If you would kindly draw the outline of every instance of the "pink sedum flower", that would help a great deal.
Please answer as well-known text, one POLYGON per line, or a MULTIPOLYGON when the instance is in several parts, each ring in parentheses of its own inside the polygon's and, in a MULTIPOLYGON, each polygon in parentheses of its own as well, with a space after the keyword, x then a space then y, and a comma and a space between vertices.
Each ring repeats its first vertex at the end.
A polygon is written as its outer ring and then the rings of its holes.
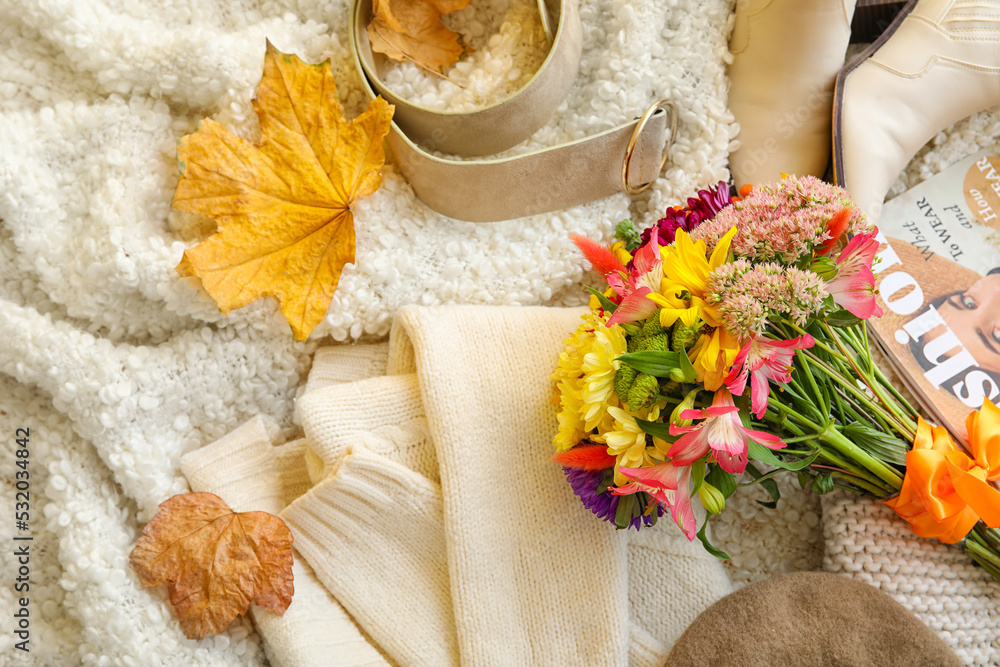
POLYGON ((833 296, 836 303, 861 319, 867 319, 873 316, 882 316, 882 311, 876 302, 874 288, 874 275, 871 268, 880 243, 875 238, 877 231, 853 236, 836 260, 838 271, 834 278, 826 282, 826 290, 833 296))
POLYGON ((701 410, 684 410, 679 417, 683 419, 701 419, 700 423, 687 427, 670 426, 670 434, 682 435, 669 450, 668 455, 675 465, 688 466, 709 452, 715 462, 726 472, 738 474, 745 470, 748 461, 749 439, 753 440, 763 446, 773 449, 781 449, 786 446, 779 437, 765 432, 744 428, 730 392, 725 386, 716 391, 711 407, 701 410))
POLYGON ((846 190, 810 176, 782 178, 778 183, 759 184, 741 201, 735 202, 718 213, 715 218, 700 225, 692 234, 692 238, 704 240, 712 248, 733 225, 740 231, 732 241, 731 248, 736 257, 762 262, 774 261, 786 265, 795 264, 818 248, 822 250, 834 234, 839 232, 861 233, 870 231, 870 226, 861 210, 856 206, 846 190), (835 229, 831 229, 829 222, 836 218, 835 229))
POLYGON ((610 487, 609 491, 615 495, 624 495, 642 492, 646 492, 663 506, 670 508, 672 517, 675 522, 689 540, 694 540, 696 533, 696 521, 691 502, 691 472, 689 466, 677 466, 670 462, 640 468, 619 467, 619 472, 633 481, 619 487, 610 487))
POLYGON ((631 269, 624 273, 609 274, 606 278, 609 285, 622 299, 615 312, 607 322, 607 326, 647 319, 659 307, 646 296, 658 292, 663 275, 663 269, 659 251, 658 232, 654 229, 650 242, 638 249, 633 258, 631 269))
POLYGON ((768 406, 769 380, 780 384, 789 382, 792 368, 791 364, 796 350, 810 348, 816 343, 811 335, 806 334, 789 340, 770 340, 758 336, 751 339, 740 351, 735 360, 731 372, 724 382, 732 394, 743 395, 749 377, 751 385, 751 404, 754 415, 759 421, 764 415, 768 406))

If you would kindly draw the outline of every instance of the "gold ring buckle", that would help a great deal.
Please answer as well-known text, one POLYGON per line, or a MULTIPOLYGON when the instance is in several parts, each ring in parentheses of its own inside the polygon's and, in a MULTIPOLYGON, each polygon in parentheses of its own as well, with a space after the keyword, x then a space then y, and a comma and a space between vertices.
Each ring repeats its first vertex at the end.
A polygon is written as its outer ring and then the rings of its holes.
POLYGON ((636 125, 630 137, 623 161, 622 170, 622 180, 625 191, 631 195, 639 194, 651 186, 655 180, 651 181, 634 188, 629 182, 629 171, 634 151, 642 131, 651 117, 661 109, 666 110, 670 115, 670 135, 663 152, 663 156, 658 172, 661 173, 669 157, 669 150, 675 139, 678 122, 678 111, 676 106, 672 101, 665 99, 660 99, 647 109, 636 125))

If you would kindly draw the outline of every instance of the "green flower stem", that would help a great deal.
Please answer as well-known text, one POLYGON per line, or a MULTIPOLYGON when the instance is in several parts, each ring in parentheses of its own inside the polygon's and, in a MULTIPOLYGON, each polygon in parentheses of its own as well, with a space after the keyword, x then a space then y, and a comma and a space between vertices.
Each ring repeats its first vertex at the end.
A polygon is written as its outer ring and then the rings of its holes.
POLYGON ((889 484, 892 490, 898 491, 902 484, 902 477, 899 472, 867 453, 852 442, 845 436, 830 425, 820 434, 818 439, 828 444, 840 453, 870 471, 889 484))
POLYGON ((794 402, 802 410, 807 413, 807 417, 813 422, 817 422, 826 419, 828 415, 822 414, 814 403, 808 400, 808 393, 797 379, 792 378, 786 385, 791 391, 785 392, 791 397, 790 402, 794 402))
MULTIPOLYGON (((845 483, 855 486, 876 497, 884 497, 886 494, 886 490, 879 486, 870 483, 862 479, 844 473, 839 471, 835 471, 831 473, 833 478, 844 480, 845 483)), ((844 488, 841 484, 839 488, 844 488)))
POLYGON ((876 413, 865 413, 862 407, 855 402, 839 387, 834 389, 837 396, 842 398, 848 405, 847 414, 855 421, 862 422, 874 418, 882 430, 887 433, 891 433, 894 430, 889 423, 884 420, 882 416, 876 413))
MULTIPOLYGON (((870 357, 865 357, 869 367, 875 369, 876 373, 872 374, 873 378, 861 372, 844 348, 839 335, 832 330, 826 322, 818 322, 832 341, 833 340, 839 349, 831 348, 823 338, 814 337, 815 346, 830 354, 831 358, 851 366, 854 371, 873 391, 878 398, 885 413, 892 415, 892 419, 887 419, 890 423, 896 421, 898 425, 895 429, 909 441, 913 439, 916 427, 912 416, 916 414, 912 407, 889 382, 877 367, 871 361, 870 357), (884 387, 889 387, 895 401, 888 400, 884 392, 884 387), (908 414, 903 414, 901 410, 897 409, 897 405, 902 405, 908 414), (878 380, 873 383, 870 379, 878 380)), ((814 359, 836 380, 856 396, 863 396, 867 407, 872 410, 877 404, 873 402, 851 382, 844 380, 851 374, 842 372, 838 373, 811 352, 803 350, 808 358, 814 359)), ((784 319, 783 323, 801 335, 809 333, 793 322, 784 319)), ((852 349, 861 344, 843 331, 842 335, 851 343, 852 349)))
MULTIPOLYGON (((871 362, 872 375, 877 380, 880 387, 889 391, 896 402, 905 412, 905 420, 908 425, 915 433, 916 427, 916 419, 918 412, 887 377, 878 366, 871 362)), ((868 350, 868 332, 867 327, 861 329, 863 336, 863 340, 854 338, 855 345, 863 345, 864 349, 868 350)))
POLYGON ((963 551, 979 564, 996 579, 1000 581, 1000 556, 990 549, 981 535, 980 535, 973 530, 966 539, 963 551))
MULTIPOLYGON (((892 414, 908 432, 903 434, 907 436, 907 441, 912 441, 916 430, 916 423, 898 410, 895 401, 890 401, 885 394, 884 387, 888 383, 883 381, 868 382, 869 378, 862 374, 859 368, 855 367, 855 369, 869 387, 878 397, 884 408, 892 414)), ((819 324, 830 338, 834 340, 845 356, 848 356, 840 337, 832 330, 827 322, 820 320, 819 324)), ((874 366, 869 358, 869 367, 874 366)))
POLYGON ((789 438, 783 438, 783 442, 786 444, 792 444, 805 441, 812 440, 816 440, 816 434, 807 434, 803 435, 789 438))
POLYGON ((840 489, 850 492, 858 496, 867 496, 867 493, 855 487, 834 481, 834 487, 840 489))
POLYGON ((833 453, 830 448, 821 448, 820 458, 834 467, 852 482, 863 482, 868 491, 882 497, 892 494, 891 489, 886 488, 886 483, 874 475, 833 453))
MULTIPOLYGON (((821 427, 800 414, 795 409, 772 397, 765 419, 773 424, 806 440, 821 440, 824 433, 833 427, 821 427), (781 412, 793 419, 781 425, 781 412), (772 415, 772 407, 777 414, 772 415)), ((899 484, 894 487, 888 485, 876 474, 848 454, 846 458, 842 458, 839 452, 830 447, 823 447, 817 443, 820 448, 820 459, 852 475, 878 487, 876 494, 882 496, 893 493, 893 488, 898 490, 899 484)), ((851 442, 841 435, 841 439, 852 447, 857 448, 851 442)))
POLYGON ((828 416, 831 412, 831 406, 829 402, 829 398, 825 392, 821 392, 811 371, 808 364, 803 364, 801 367, 816 397, 816 401, 821 407, 821 414, 828 416))
POLYGON ((982 537, 986 544, 995 549, 1000 549, 1000 533, 996 529, 988 528, 983 522, 978 522, 974 530, 982 537))
POLYGON ((884 410, 882 406, 875 402, 855 385, 823 361, 807 350, 804 350, 803 358, 820 369, 825 371, 828 376, 840 385, 868 410, 880 416, 893 427, 893 429, 909 441, 913 439, 913 432, 908 432, 905 425, 899 421, 891 411, 884 410))

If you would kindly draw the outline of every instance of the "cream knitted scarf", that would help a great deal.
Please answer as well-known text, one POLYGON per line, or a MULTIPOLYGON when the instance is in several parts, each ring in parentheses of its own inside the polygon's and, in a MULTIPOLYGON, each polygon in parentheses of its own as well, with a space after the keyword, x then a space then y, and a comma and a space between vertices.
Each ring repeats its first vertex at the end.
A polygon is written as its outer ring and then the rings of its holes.
MULTIPOLYGON (((576 326, 581 311, 574 309, 452 307, 403 309, 395 320, 387 358, 380 348, 330 348, 318 357, 307 392, 298 404, 306 440, 274 448, 261 419, 210 446, 184 456, 182 464, 193 488, 214 491, 247 509, 276 509, 294 495, 307 475, 316 483, 280 512, 293 530, 297 549, 316 576, 303 566, 297 572, 295 605, 303 594, 311 610, 324 596, 317 580, 342 606, 328 600, 323 619, 337 619, 340 639, 326 639, 363 647, 358 629, 350 632, 344 609, 385 656, 401 664, 658 665, 678 636, 699 612, 731 589, 720 564, 668 522, 635 535, 617 532, 582 508, 558 466, 549 460, 555 426, 549 377, 564 338, 576 326), (377 369, 384 358, 388 375, 360 378, 377 369)), ((259 610, 254 616, 280 664, 311 664, 283 654, 276 637, 306 632, 317 623, 294 613, 279 621, 259 610)))

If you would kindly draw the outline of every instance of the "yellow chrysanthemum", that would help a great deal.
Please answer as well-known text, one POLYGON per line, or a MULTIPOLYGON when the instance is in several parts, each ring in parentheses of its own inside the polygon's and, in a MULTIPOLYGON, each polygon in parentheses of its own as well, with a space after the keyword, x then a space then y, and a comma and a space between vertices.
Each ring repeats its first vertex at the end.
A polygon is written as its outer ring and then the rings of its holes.
POLYGON ((555 384, 556 396, 554 402, 559 406, 557 414, 559 429, 552 443, 559 452, 570 449, 595 428, 599 432, 589 437, 601 441, 600 432, 612 426, 613 420, 607 413, 607 405, 618 406, 619 402, 614 390, 614 377, 620 362, 614 360, 627 351, 624 333, 619 326, 606 327, 607 316, 592 312, 584 314, 582 322, 574 333, 564 340, 564 347, 559 356, 557 366, 551 377, 555 384))
POLYGON ((557 417, 559 428, 553 440, 554 448, 560 452, 569 450, 582 440, 585 436, 582 399, 580 395, 579 380, 562 380, 557 385, 560 407, 557 417))
MULTIPOLYGON (((649 466, 664 460, 669 447, 667 443, 644 432, 636 421, 636 416, 621 408, 612 407, 607 410, 614 419, 614 426, 604 434, 609 454, 616 456, 615 477, 616 484, 623 484, 628 481, 617 473, 620 466, 634 468, 649 466)), ((640 412, 639 418, 649 421, 654 421, 660 416, 660 405, 655 405, 648 409, 640 412)))
POLYGON ((709 334, 703 334, 688 353, 693 357, 693 364, 697 372, 697 380, 703 383, 706 390, 715 391, 721 387, 724 379, 729 373, 741 346, 738 338, 729 333, 724 327, 719 326, 709 334))
POLYGON ((620 403, 614 389, 614 377, 621 363, 616 358, 628 352, 624 332, 620 326, 607 327, 603 318, 593 315, 594 335, 589 349, 583 357, 582 399, 584 407, 585 430, 589 431, 597 427, 604 421, 609 406, 616 406, 620 403))
POLYGON ((556 396, 554 403, 559 406, 557 414, 559 429, 552 443, 559 452, 570 449, 585 436, 582 398, 581 398, 584 356, 591 348, 594 338, 594 323, 592 313, 584 316, 583 320, 574 333, 563 341, 563 348, 559 356, 556 368, 551 377, 555 384, 556 396))

